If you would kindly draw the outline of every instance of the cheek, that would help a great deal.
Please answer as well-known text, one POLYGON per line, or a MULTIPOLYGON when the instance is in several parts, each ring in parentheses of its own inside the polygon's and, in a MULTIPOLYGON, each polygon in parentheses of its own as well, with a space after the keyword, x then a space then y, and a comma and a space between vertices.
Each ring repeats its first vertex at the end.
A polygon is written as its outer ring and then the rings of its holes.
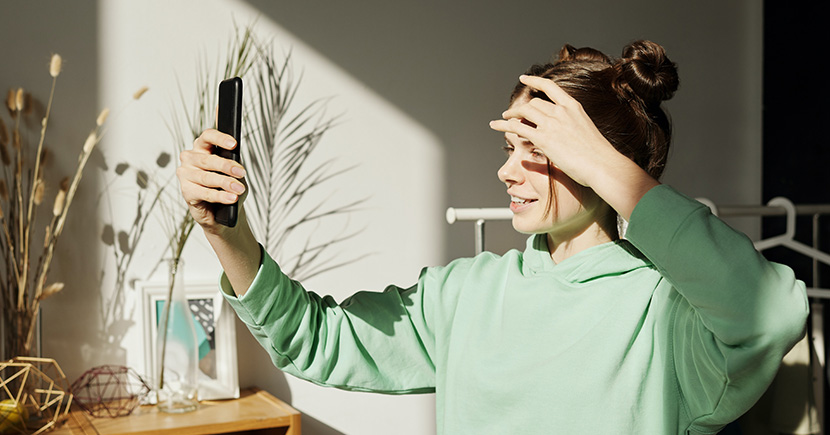
POLYGON ((553 194, 551 200, 555 203, 553 209, 556 213, 559 219, 567 218, 576 214, 584 208, 582 202, 586 189, 559 171, 553 174, 553 194))
POLYGON ((528 176, 528 180, 532 185, 534 190, 541 201, 548 201, 549 197, 549 193, 551 189, 551 179, 545 174, 538 173, 534 173, 528 176))
POLYGON ((557 195, 563 195, 578 198, 580 198, 586 188, 576 182, 560 170, 554 167, 552 170, 550 178, 552 179, 555 192, 557 195))

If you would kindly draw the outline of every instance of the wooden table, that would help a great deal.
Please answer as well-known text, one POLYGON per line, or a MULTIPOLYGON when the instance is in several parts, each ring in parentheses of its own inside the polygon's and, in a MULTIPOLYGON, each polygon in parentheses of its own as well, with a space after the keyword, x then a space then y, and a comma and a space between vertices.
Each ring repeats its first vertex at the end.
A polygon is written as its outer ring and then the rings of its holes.
POLYGON ((212 434, 301 435, 301 417, 298 411, 266 392, 258 389, 242 391, 240 399, 217 401, 202 401, 197 411, 180 414, 159 413, 155 406, 142 406, 135 410, 131 415, 117 418, 96 418, 79 409, 71 412, 66 423, 48 434, 71 435, 82 434, 117 435, 162 434, 193 435, 212 434))

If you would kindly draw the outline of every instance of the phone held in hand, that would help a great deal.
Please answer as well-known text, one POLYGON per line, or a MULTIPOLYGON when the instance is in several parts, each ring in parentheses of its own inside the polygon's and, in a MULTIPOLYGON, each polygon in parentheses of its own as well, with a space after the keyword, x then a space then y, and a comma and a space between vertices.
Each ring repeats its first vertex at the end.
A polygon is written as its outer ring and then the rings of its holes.
MULTIPOLYGON (((233 136, 237 145, 232 151, 214 145, 213 153, 227 159, 231 159, 237 162, 241 162, 240 150, 241 146, 242 100, 243 85, 241 78, 235 77, 221 81, 219 86, 217 124, 217 129, 222 132, 233 136)), ((215 204, 214 211, 214 217, 217 222, 228 227, 235 227, 238 216, 238 202, 231 204, 215 204)))

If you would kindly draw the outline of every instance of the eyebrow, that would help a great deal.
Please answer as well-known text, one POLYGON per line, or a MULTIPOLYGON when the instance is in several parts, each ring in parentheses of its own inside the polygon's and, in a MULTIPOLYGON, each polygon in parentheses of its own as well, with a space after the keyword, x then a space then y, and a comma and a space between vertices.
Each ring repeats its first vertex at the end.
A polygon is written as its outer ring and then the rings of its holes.
MULTIPOLYGON (((517 135, 515 136, 519 138, 519 143, 520 145, 531 146, 535 146, 531 141, 527 139, 517 135)), ((515 145, 510 142, 510 141, 507 136, 507 134, 504 135, 505 141, 506 143, 510 145, 515 145)))

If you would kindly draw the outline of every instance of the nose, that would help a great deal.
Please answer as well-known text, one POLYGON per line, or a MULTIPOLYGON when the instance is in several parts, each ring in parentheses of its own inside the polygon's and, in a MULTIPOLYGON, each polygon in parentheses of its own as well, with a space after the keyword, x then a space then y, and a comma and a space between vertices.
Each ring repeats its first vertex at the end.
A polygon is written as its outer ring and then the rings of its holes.
POLYGON ((521 159, 513 152, 508 158, 504 164, 499 168, 498 173, 499 180, 508 185, 519 184, 523 181, 521 162, 521 159))

